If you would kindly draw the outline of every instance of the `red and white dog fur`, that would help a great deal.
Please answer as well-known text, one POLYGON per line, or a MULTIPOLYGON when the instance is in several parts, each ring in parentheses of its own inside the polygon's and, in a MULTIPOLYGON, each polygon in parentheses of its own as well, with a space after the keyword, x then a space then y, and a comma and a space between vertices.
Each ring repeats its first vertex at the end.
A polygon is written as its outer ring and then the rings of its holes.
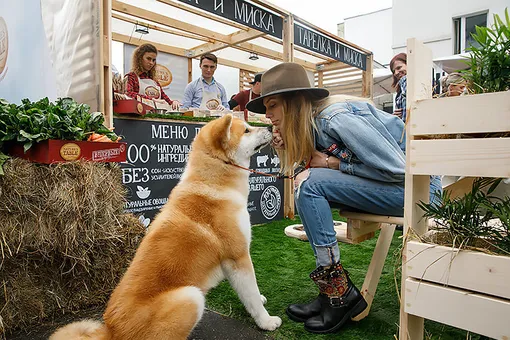
POLYGON ((229 163, 249 167, 250 157, 272 140, 272 133, 265 128, 251 127, 243 121, 227 115, 205 125, 194 139, 188 163, 180 181, 170 194, 168 201, 154 221, 139 247, 133 260, 119 284, 112 293, 103 317, 104 322, 86 320, 70 324, 59 329, 51 336, 50 340, 90 339, 113 340, 186 339, 202 316, 207 292, 225 278, 227 278, 247 310, 261 329, 274 330, 282 324, 278 316, 270 316, 263 305, 266 301, 259 291, 249 251, 251 236, 251 227, 247 204, 249 191, 248 180, 249 172, 234 166, 229 163))

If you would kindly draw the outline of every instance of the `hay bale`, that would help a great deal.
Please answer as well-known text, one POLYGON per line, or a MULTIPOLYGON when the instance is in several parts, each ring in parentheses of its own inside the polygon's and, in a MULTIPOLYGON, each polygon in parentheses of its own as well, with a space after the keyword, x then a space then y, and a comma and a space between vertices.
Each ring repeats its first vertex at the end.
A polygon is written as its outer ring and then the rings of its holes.
POLYGON ((124 213, 126 190, 121 181, 121 169, 115 164, 105 164, 86 162, 77 162, 46 166, 31 163, 21 159, 11 159, 4 165, 5 175, 0 177, 0 336, 6 332, 19 328, 23 329, 57 313, 75 312, 99 304, 104 304, 125 270, 145 232, 144 227, 134 215, 124 213))

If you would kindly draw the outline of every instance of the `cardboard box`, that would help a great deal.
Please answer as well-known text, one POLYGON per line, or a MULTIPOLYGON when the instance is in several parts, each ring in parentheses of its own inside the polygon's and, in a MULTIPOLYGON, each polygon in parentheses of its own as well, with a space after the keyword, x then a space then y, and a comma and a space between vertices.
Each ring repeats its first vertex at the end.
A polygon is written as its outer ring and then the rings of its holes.
POLYGON ((56 140, 46 140, 39 143, 35 144, 25 153, 23 149, 23 145, 19 143, 12 143, 6 146, 6 150, 9 155, 25 159, 34 162, 47 164, 71 161, 82 159, 95 162, 122 162, 126 161, 127 151, 127 143, 121 142, 96 142, 78 141, 56 140))

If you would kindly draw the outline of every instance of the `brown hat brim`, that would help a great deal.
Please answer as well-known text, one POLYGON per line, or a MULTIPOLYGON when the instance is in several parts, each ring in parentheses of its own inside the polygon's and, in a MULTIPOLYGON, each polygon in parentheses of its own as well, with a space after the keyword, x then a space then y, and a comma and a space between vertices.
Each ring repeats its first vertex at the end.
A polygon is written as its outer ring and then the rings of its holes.
POLYGON ((265 114, 266 110, 265 105, 264 107, 263 100, 268 97, 279 94, 290 92, 295 92, 302 91, 306 92, 310 95, 315 99, 321 99, 327 97, 329 94, 329 90, 322 88, 288 88, 280 90, 273 91, 256 98, 252 100, 246 104, 246 109, 249 111, 262 114, 265 114))

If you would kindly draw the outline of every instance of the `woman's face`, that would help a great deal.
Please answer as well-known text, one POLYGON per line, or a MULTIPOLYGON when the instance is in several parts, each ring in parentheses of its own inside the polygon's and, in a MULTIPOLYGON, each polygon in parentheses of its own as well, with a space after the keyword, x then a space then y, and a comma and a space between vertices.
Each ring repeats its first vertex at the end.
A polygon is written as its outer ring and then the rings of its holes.
POLYGON ((448 96, 460 96, 466 89, 466 85, 461 83, 462 84, 458 84, 454 85, 455 84, 450 84, 448 87, 448 96))
POLYGON ((282 126, 283 122, 283 101, 281 96, 276 95, 268 97, 263 100, 264 105, 266 108, 266 118, 270 119, 273 125, 280 130, 282 126))
POLYGON ((394 64, 394 66, 393 75, 399 80, 404 76, 407 74, 407 64, 400 60, 396 60, 394 64))
POLYGON ((151 70, 155 65, 156 64, 156 60, 157 54, 153 52, 145 52, 142 58, 142 66, 145 72, 147 72, 151 70))

